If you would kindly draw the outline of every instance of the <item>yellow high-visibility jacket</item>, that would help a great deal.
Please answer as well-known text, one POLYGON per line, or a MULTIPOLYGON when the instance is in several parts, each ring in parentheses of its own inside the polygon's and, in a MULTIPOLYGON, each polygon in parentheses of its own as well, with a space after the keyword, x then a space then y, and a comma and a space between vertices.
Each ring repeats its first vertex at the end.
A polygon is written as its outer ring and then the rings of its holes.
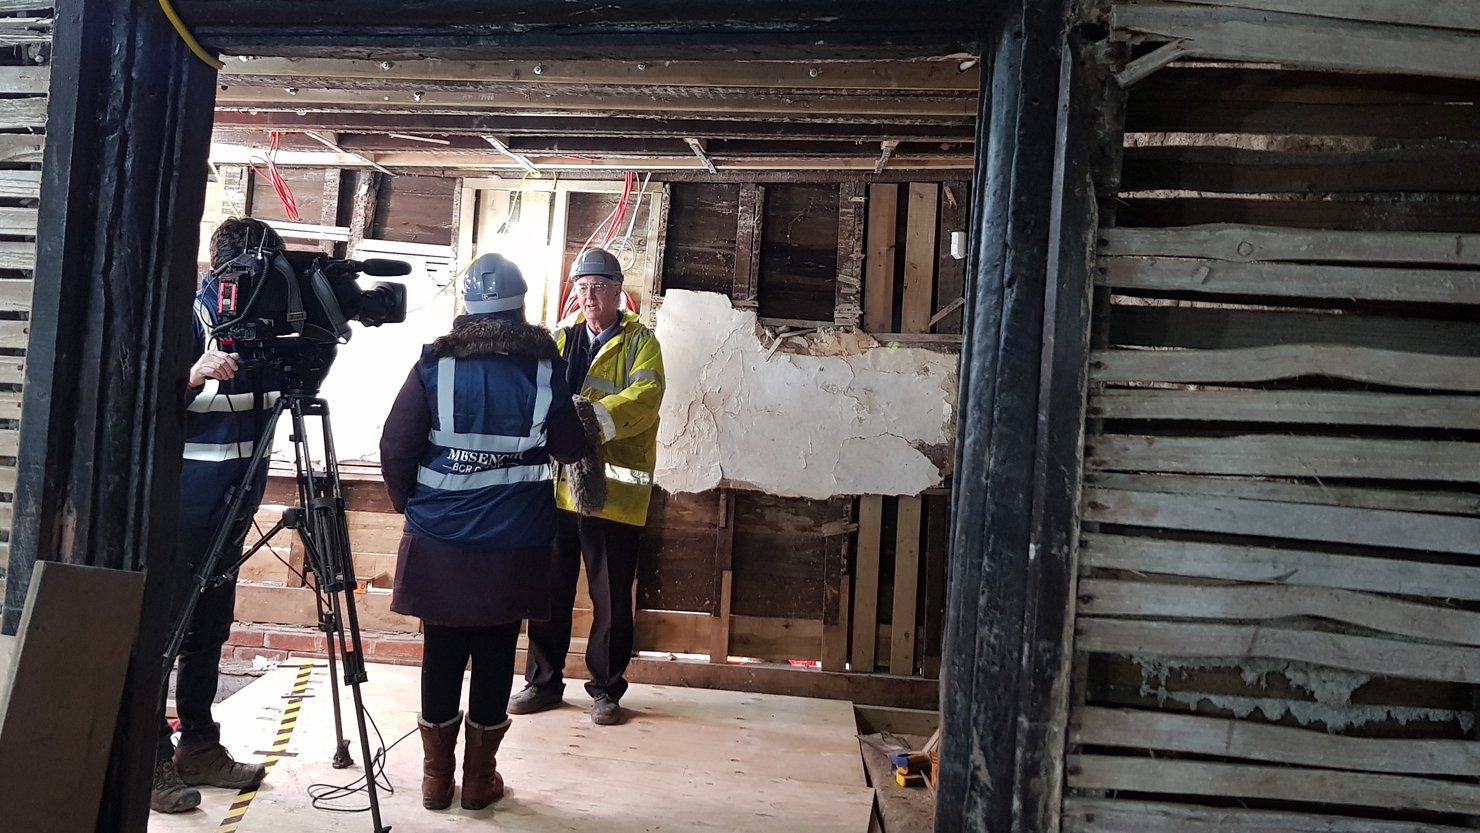
MULTIPOLYGON (((596 517, 637 526, 645 526, 656 464, 656 441, 659 423, 659 410, 665 386, 663 362, 657 339, 635 313, 623 311, 620 333, 599 348, 579 393, 592 401, 600 428, 607 489, 606 506, 596 517)), ((566 511, 577 511, 568 480, 562 473, 556 476, 556 504, 566 511)), ((585 328, 584 314, 579 312, 561 324, 555 335, 557 346, 564 356, 567 336, 576 327, 585 328)))

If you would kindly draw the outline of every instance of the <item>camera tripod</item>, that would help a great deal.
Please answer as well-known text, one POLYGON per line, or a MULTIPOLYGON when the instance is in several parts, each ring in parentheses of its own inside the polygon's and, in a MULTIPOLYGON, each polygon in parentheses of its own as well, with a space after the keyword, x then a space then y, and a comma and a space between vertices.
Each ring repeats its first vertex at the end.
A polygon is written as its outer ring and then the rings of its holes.
POLYGON ((312 573, 319 631, 325 635, 336 740, 331 766, 340 770, 354 765, 344 730, 339 687, 335 683, 338 665, 343 664, 343 683, 351 688, 374 833, 387 833, 391 828, 382 824, 374 767, 360 686, 368 679, 354 597, 356 583, 327 402, 299 386, 296 391, 285 391, 274 404, 265 429, 254 448, 247 471, 231 493, 227 511, 195 573, 181 616, 175 622, 164 658, 166 681, 177 657, 202 592, 234 579, 239 568, 282 529, 295 529, 304 547, 306 573, 312 573), (281 519, 242 553, 225 553, 228 542, 234 540, 233 527, 267 462, 267 455, 279 420, 284 413, 290 414, 299 504, 285 510, 281 519), (322 431, 324 468, 315 470, 307 428, 310 417, 318 418, 322 431))

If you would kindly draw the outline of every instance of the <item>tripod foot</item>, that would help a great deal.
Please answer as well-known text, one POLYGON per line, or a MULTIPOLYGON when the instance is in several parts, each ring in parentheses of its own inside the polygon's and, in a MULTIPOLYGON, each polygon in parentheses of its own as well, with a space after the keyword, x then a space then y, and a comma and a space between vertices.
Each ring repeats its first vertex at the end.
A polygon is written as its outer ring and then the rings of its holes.
POLYGON ((331 765, 335 769, 345 769, 354 766, 354 761, 349 751, 349 740, 339 740, 331 765))

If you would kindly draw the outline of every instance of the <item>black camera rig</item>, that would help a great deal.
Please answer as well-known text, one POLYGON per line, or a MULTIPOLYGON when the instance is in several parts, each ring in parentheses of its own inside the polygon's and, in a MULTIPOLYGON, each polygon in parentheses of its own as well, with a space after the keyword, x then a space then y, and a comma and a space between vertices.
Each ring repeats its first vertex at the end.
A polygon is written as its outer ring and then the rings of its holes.
POLYGON ((318 391, 340 344, 347 342, 352 334, 348 321, 358 321, 368 327, 406 320, 406 290, 403 284, 378 281, 362 291, 356 280, 358 275, 395 276, 410 274, 409 263, 385 259, 352 260, 332 259, 319 252, 280 250, 261 247, 250 249, 213 271, 219 283, 217 322, 211 332, 221 349, 241 354, 243 367, 269 366, 281 371, 283 391, 312 394, 318 391))

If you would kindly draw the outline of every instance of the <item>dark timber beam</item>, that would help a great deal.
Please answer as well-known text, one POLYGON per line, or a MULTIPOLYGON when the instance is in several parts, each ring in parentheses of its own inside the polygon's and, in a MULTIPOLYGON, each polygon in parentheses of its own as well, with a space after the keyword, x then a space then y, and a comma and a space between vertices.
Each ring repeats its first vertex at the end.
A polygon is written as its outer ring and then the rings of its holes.
MULTIPOLYGON (((200 216, 203 208, 215 73, 191 55, 154 4, 57 0, 52 77, 29 348, 4 625, 15 628, 34 564, 40 559, 147 572, 144 613, 130 665, 97 831, 143 831, 147 822, 149 783, 157 740, 161 663, 169 617, 182 448, 183 398, 200 216)), ((78 612, 85 611, 89 600, 77 599, 78 612)))
POLYGON ((1092 83, 1075 30, 1065 35, 1069 1, 1019 1, 998 21, 987 41, 972 221, 973 234, 967 301, 942 698, 942 746, 935 829, 944 833, 1037 833, 1056 828, 1063 770, 1064 705, 1067 701, 1072 568, 1087 341, 1089 267, 1095 207, 1088 174, 1092 152, 1086 91, 1092 83))
POLYGON ((216 125, 227 128, 295 131, 331 131, 337 133, 399 133, 478 136, 494 134, 512 142, 515 136, 577 136, 638 138, 694 136, 709 138, 750 138, 825 139, 875 141, 892 138, 910 141, 969 142, 974 135, 970 119, 924 124, 903 124, 885 119, 847 123, 832 122, 654 119, 650 118, 526 117, 504 114, 383 114, 371 112, 343 112, 321 113, 221 111, 216 114, 216 125))
POLYGON ((412 59, 427 57, 515 60, 590 58, 654 60, 725 56, 741 59, 793 59, 803 47, 810 59, 922 57, 972 52, 976 44, 965 35, 973 32, 986 0, 939 0, 926 15, 895 0, 741 0, 721 4, 674 0, 616 3, 605 0, 515 0, 494 4, 478 0, 245 0, 176 0, 177 9, 207 47, 231 54, 324 58, 412 59))

